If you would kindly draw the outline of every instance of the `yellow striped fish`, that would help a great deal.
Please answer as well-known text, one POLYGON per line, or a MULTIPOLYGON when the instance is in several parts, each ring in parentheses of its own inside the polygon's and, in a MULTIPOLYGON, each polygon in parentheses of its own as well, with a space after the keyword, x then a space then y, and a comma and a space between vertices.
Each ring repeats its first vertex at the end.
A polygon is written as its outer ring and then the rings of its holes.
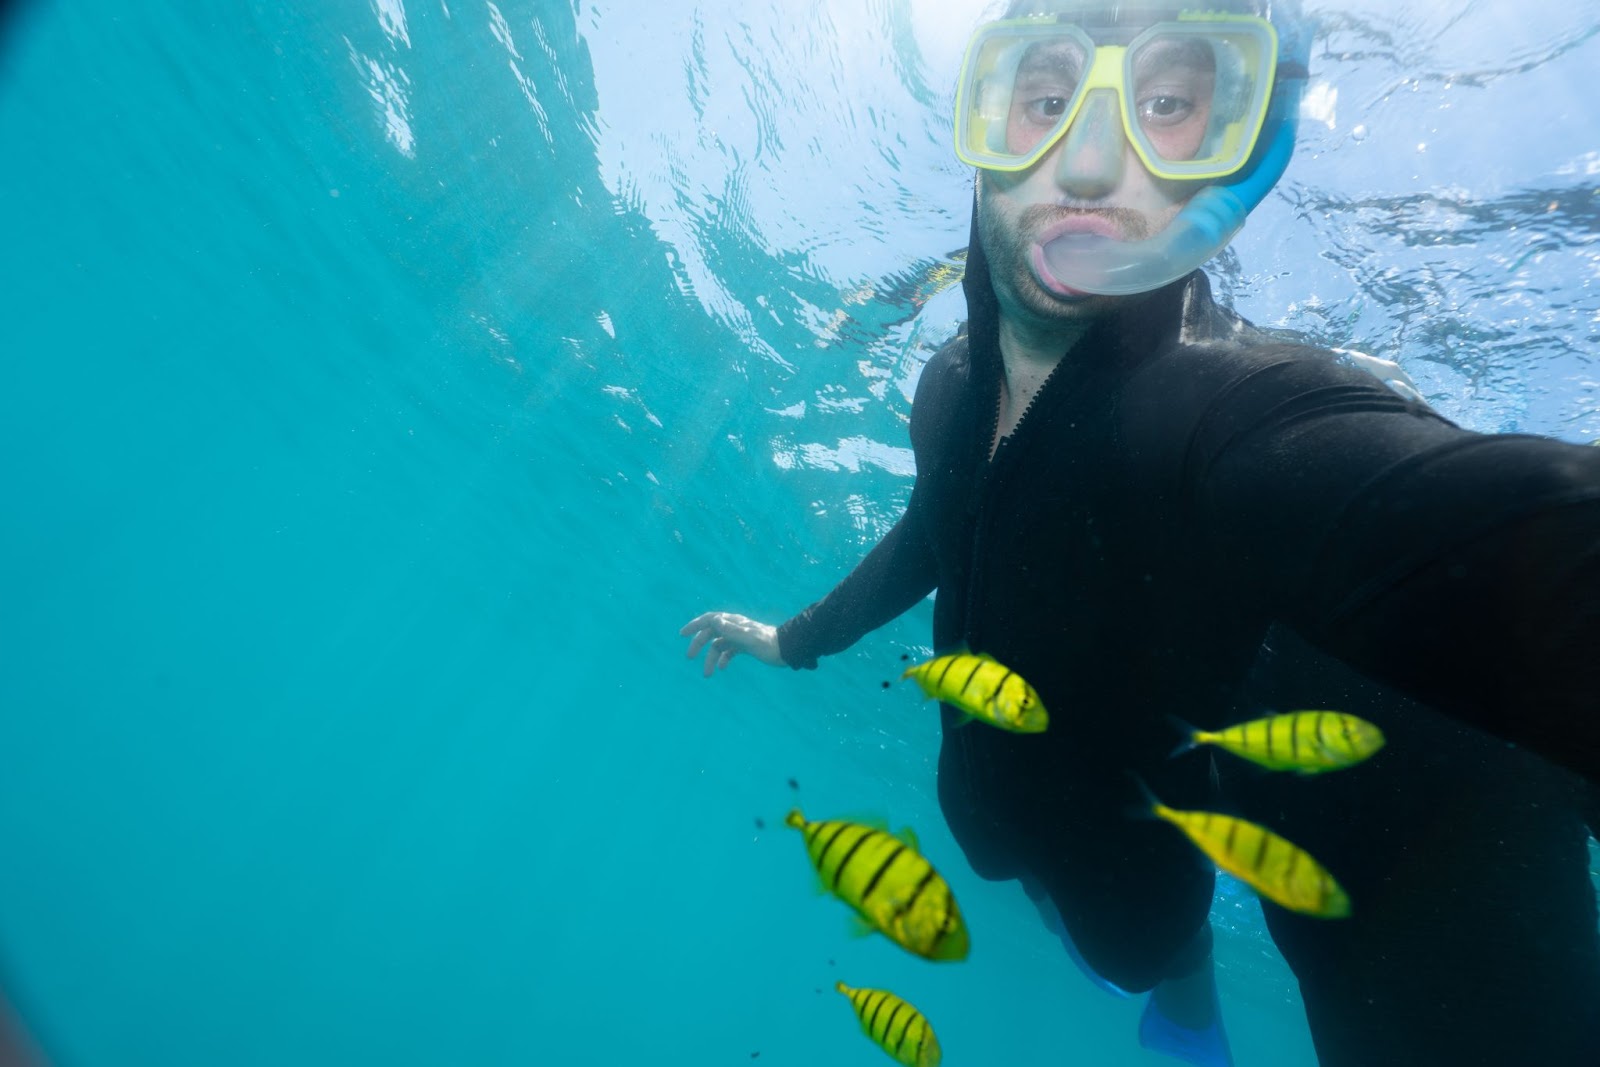
POLYGON ((1270 770, 1290 770, 1305 775, 1346 768, 1366 760, 1385 745, 1384 735, 1376 725, 1351 714, 1326 710, 1309 710, 1280 714, 1235 725, 1220 731, 1208 731, 1193 728, 1176 720, 1189 737, 1173 754, 1189 750, 1203 744, 1212 744, 1270 770))
POLYGON ((1048 715, 1035 690, 1019 675, 987 654, 962 652, 943 655, 907 669, 901 679, 914 678, 927 698, 935 698, 958 709, 970 718, 982 720, 1007 731, 1022 733, 1038 733, 1047 730, 1048 715))
POLYGON ((1263 827, 1243 819, 1214 812, 1175 810, 1161 803, 1146 789, 1151 814, 1177 827, 1219 867, 1253 887, 1260 894, 1290 910, 1313 917, 1330 919, 1348 917, 1351 909, 1349 898, 1337 881, 1304 850, 1263 827))
POLYGON ((786 824, 801 831, 811 861, 827 889, 855 910, 867 923, 910 952, 931 960, 963 960, 969 952, 969 935, 948 884, 917 851, 915 839, 905 830, 899 838, 883 830, 844 820, 808 821, 797 808, 787 815, 786 824))
POLYGON ((883 990, 853 988, 839 980, 835 989, 849 998, 867 1035, 897 1061, 907 1067, 938 1067, 942 1058, 941 1049, 931 1026, 920 1012, 902 998, 883 990))

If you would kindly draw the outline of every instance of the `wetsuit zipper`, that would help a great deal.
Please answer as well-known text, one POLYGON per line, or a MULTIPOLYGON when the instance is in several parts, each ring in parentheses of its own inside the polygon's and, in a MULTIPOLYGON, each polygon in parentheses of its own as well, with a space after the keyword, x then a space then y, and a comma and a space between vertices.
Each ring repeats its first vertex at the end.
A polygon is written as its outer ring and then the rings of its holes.
POLYGON ((963 624, 963 639, 969 651, 982 651, 981 637, 976 631, 976 608, 980 577, 981 560, 989 522, 990 502, 999 462, 1010 444, 1010 434, 995 443, 993 454, 989 454, 990 443, 998 431, 1000 412, 1000 401, 997 395, 992 415, 979 441, 985 458, 981 470, 974 517, 971 553, 968 570, 967 593, 963 624))
POLYGON ((1049 388, 1066 360, 1064 356, 1042 381, 1009 434, 995 442, 999 424, 1001 403, 998 393, 985 431, 979 439, 985 457, 978 491, 963 628, 966 645, 971 651, 982 651, 981 635, 976 630, 976 609, 986 537, 992 518, 992 498, 1004 472, 1003 461, 1013 447, 1013 441, 1022 430, 1032 412, 1049 388), (995 441, 993 455, 989 454, 990 441, 995 441))

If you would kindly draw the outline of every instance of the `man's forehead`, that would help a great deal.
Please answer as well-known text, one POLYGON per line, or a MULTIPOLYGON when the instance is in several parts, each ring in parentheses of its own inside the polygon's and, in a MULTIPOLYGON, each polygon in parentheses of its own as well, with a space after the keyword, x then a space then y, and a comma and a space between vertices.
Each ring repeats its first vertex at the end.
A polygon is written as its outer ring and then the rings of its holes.
POLYGON ((1029 74, 1067 70, 1080 74, 1086 58, 1085 49, 1074 41, 1053 41, 1033 44, 1028 47, 1019 65, 1019 74, 1029 74))

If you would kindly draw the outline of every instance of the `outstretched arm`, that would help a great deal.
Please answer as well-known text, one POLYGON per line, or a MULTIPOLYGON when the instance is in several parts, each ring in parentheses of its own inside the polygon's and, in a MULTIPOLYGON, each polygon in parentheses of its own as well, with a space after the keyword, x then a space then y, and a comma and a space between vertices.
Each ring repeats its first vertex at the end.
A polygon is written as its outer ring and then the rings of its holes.
POLYGON ((823 598, 777 628, 732 613, 710 612, 696 617, 682 628, 681 635, 693 635, 688 654, 692 658, 708 646, 705 675, 709 676, 742 652, 770 665, 786 664, 797 669, 815 669, 820 656, 841 652, 869 632, 899 616, 933 591, 940 577, 930 526, 929 492, 923 471, 940 463, 939 450, 961 440, 959 427, 953 424, 964 390, 966 337, 963 333, 934 355, 919 378, 909 431, 919 470, 907 507, 897 523, 844 580, 823 598))
POLYGON ((687 655, 692 659, 706 648, 705 677, 727 667, 734 657, 744 653, 767 665, 815 669, 818 657, 844 650, 865 634, 895 618, 927 595, 937 583, 934 556, 920 525, 918 500, 914 491, 911 505, 893 529, 831 593, 779 627, 728 612, 706 612, 681 627, 680 636, 692 636, 687 655))
POLYGON ((1185 451, 1181 489, 1189 516, 1212 552, 1281 619, 1319 646, 1369 674, 1480 728, 1537 751, 1600 784, 1600 454, 1539 436, 1473 434, 1370 384, 1285 348, 1278 360, 1259 352, 1239 361, 1200 419, 1185 451))
POLYGON ((847 577, 826 596, 780 626, 776 635, 784 662, 798 669, 815 669, 819 657, 843 651, 862 636, 896 618, 924 598, 937 585, 937 566, 932 544, 923 526, 921 501, 915 490, 906 512, 888 534, 847 577))

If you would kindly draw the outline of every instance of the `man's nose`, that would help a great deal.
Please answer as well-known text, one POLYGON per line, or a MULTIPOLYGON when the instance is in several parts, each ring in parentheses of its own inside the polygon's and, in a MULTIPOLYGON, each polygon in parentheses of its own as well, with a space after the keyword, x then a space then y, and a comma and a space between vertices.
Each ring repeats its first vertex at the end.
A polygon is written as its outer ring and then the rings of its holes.
POLYGON ((1118 98, 1111 89, 1097 89, 1089 94, 1057 149, 1054 180, 1065 193, 1075 199, 1093 200, 1105 197, 1114 191, 1121 181, 1126 160, 1127 140, 1122 126, 1118 98))

